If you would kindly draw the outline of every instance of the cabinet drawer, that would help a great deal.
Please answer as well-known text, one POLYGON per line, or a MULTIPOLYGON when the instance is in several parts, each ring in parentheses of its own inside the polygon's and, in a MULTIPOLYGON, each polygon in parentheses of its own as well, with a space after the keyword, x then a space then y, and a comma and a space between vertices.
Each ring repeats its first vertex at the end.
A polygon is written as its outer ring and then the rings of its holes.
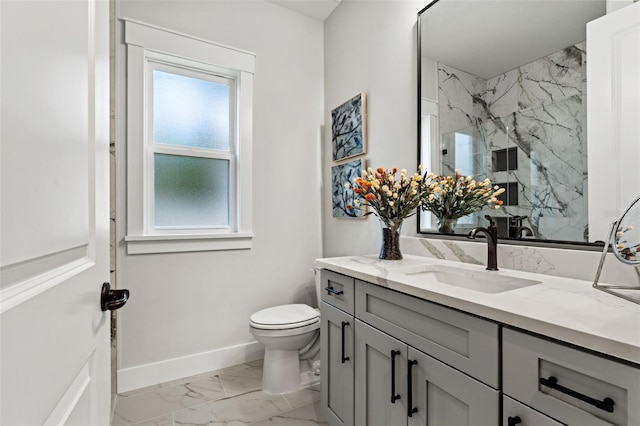
POLYGON ((325 302, 353 315, 354 311, 354 278, 331 271, 322 269, 321 274, 321 299, 325 302))
POLYGON ((634 367, 541 338, 505 328, 503 332, 503 392, 539 411, 543 412, 563 423, 581 425, 640 425, 640 367, 634 367))
POLYGON ((498 389, 499 357, 499 328, 498 324, 466 314, 382 287, 356 280, 356 317, 369 324, 403 341, 421 351, 493 387, 498 389))
POLYGON ((562 426, 562 424, 534 410, 529 407, 518 402, 506 396, 503 396, 503 419, 502 426, 562 426))

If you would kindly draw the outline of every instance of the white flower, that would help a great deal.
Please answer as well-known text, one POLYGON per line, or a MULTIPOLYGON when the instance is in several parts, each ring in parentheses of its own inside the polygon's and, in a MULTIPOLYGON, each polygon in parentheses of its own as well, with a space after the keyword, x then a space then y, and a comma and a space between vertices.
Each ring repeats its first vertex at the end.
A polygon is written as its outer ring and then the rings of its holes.
POLYGON ((351 186, 349 182, 347 182, 344 184, 344 188, 349 189, 350 189, 351 186))

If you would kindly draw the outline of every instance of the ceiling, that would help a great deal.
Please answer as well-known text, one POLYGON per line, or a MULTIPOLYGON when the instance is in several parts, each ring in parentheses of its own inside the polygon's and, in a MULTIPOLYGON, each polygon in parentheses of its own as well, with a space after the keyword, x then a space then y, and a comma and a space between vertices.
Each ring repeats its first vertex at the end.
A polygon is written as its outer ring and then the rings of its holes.
POLYGON ((441 0, 421 14, 422 55, 483 78, 488 79, 586 39, 585 23, 605 14, 605 1, 591 0, 449 0, 441 0))
POLYGON ((270 0, 271 2, 291 10, 298 12, 302 14, 319 20, 324 21, 339 4, 341 0, 270 0))

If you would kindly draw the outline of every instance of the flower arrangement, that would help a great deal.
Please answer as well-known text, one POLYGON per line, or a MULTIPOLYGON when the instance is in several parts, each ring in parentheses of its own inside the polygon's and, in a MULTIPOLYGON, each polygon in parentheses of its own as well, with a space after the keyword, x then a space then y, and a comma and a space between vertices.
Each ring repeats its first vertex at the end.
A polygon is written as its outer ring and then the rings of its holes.
MULTIPOLYGON (((370 167, 362 172, 362 176, 354 179, 353 191, 358 197, 354 202, 355 206, 347 206, 347 208, 361 208, 365 205, 374 210, 368 212, 364 215, 375 214, 387 227, 398 227, 403 220, 415 214, 421 202, 425 188, 422 175, 418 172, 408 177, 406 169, 401 169, 399 177, 395 176, 398 171, 396 167, 386 170, 380 167, 374 170, 370 167)), ((347 182, 344 187, 350 188, 351 184, 347 182)))
POLYGON ((478 182, 470 176, 463 177, 457 169, 454 176, 441 176, 431 173, 426 174, 425 183, 426 190, 423 195, 421 206, 423 210, 430 211, 438 220, 440 227, 444 228, 443 232, 451 232, 450 226, 452 221, 480 210, 485 206, 498 209, 504 203, 496 198, 506 190, 497 186, 492 186, 489 179, 478 182))
POLYGON ((379 258, 390 260, 403 259, 399 247, 400 230, 403 220, 415 214, 422 201, 425 188, 423 176, 418 171, 409 177, 404 168, 397 177, 398 168, 386 169, 379 167, 374 171, 371 167, 363 171, 361 176, 354 179, 353 186, 350 182, 345 183, 345 188, 351 188, 356 195, 355 205, 346 207, 361 209, 364 205, 371 208, 365 215, 373 214, 380 219, 382 226, 382 234, 383 240, 379 258))

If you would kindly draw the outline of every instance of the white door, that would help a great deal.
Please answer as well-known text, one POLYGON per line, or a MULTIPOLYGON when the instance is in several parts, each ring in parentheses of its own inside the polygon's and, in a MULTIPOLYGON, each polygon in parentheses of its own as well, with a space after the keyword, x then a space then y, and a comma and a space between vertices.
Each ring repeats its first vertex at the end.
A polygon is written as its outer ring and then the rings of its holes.
POLYGON ((109 136, 109 5, 104 0, 46 0, 42 1, 2 0, 0 4, 1 67, 0 224, 0 425, 68 424, 87 425, 108 424, 110 411, 109 313, 101 311, 100 294, 102 284, 109 279, 109 200, 108 196, 109 136))
POLYGON ((618 219, 624 210, 640 193, 637 183, 640 179, 640 94, 640 3, 633 3, 587 24, 587 122, 589 207, 589 241, 605 240, 610 222, 618 219))

